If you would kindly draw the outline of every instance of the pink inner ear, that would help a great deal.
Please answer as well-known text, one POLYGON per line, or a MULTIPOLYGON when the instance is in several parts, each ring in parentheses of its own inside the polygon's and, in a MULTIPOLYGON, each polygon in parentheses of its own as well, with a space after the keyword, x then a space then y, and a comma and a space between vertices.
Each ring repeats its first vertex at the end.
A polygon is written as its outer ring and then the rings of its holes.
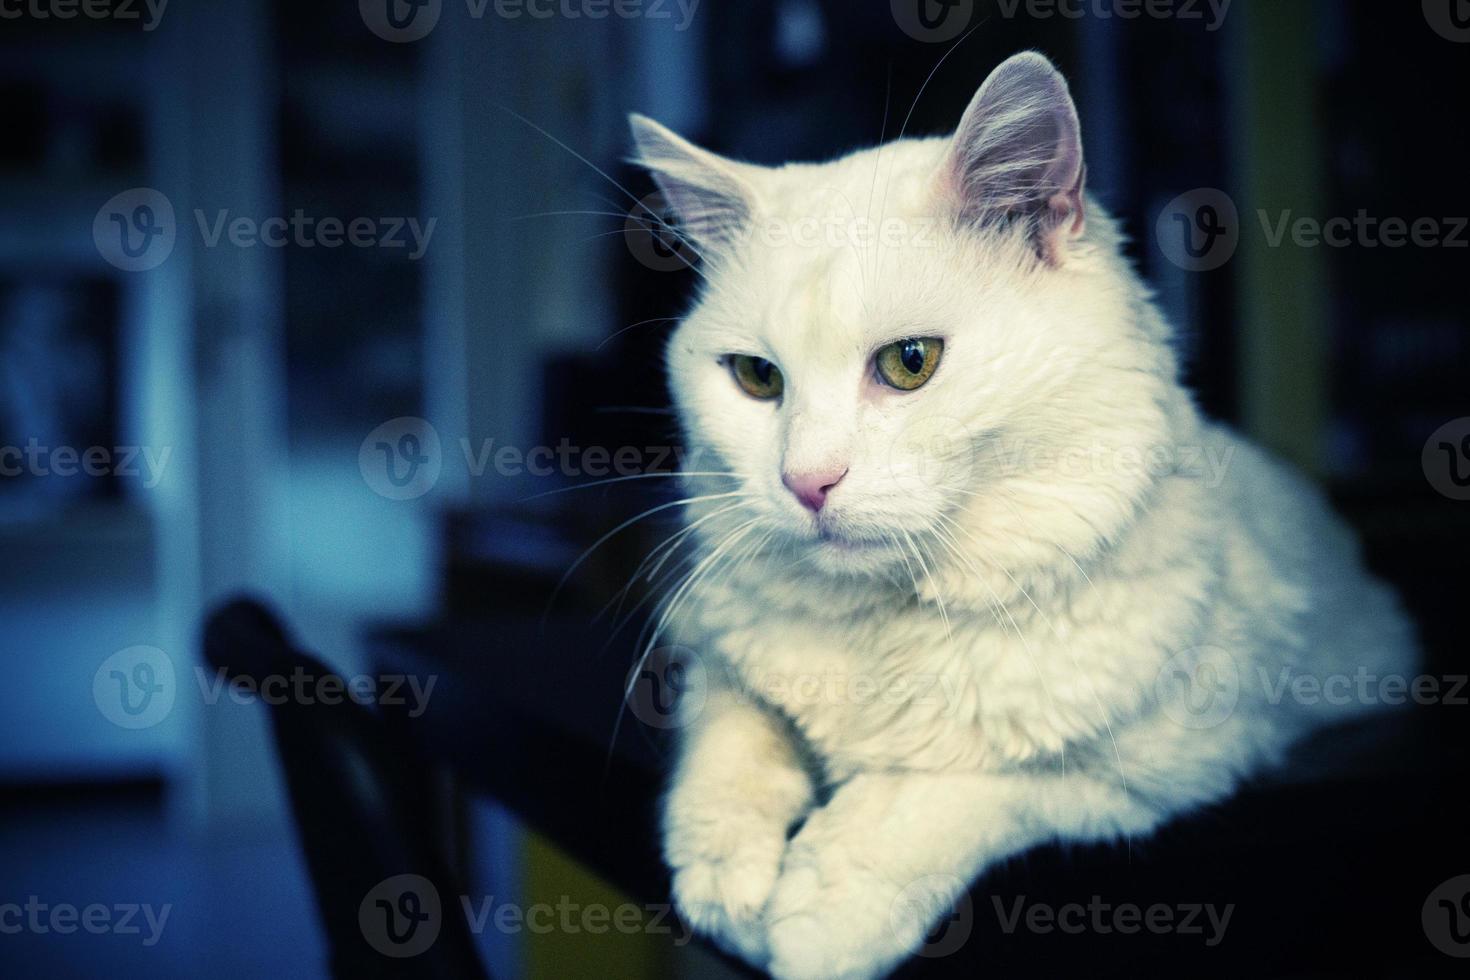
POLYGON ((978 224, 1022 218, 1033 225, 1037 252, 1055 263, 1067 238, 1081 235, 1085 227, 1085 169, 1076 110, 1064 79, 1048 61, 1036 54, 1023 54, 1004 63, 979 90, 961 121, 941 183, 941 191, 964 218, 978 224))
POLYGON ((1085 164, 1079 167, 1077 179, 1071 189, 1053 196, 1048 203, 1052 222, 1061 230, 1068 216, 1072 217, 1070 224, 1065 226, 1066 233, 1072 237, 1079 237, 1085 229, 1085 202, 1084 191, 1086 175, 1085 164))

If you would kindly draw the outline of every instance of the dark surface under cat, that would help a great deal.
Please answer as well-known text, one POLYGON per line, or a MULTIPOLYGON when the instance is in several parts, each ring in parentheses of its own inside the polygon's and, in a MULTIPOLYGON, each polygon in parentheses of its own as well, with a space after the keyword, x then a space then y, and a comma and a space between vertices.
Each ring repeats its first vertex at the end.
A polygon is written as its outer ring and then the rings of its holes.
MULTIPOLYGON (((1150 838, 1110 846, 1038 848, 989 872, 899 975, 904 976, 1125 976, 1403 977, 1445 975, 1463 965, 1434 946, 1466 939, 1462 910, 1428 902, 1438 885, 1470 870, 1457 774, 1464 771, 1465 712, 1444 704, 1390 713, 1350 727, 1324 731, 1299 747, 1305 781, 1253 784, 1227 803, 1170 824, 1150 838)), ((655 816, 667 733, 621 710, 632 639, 596 655, 607 639, 590 631, 501 618, 489 624, 381 632, 374 645, 383 669, 439 675, 444 694, 418 719, 399 719, 416 755, 451 767, 470 787, 505 803, 580 860, 642 901, 667 901, 668 881, 658 854, 655 816)))

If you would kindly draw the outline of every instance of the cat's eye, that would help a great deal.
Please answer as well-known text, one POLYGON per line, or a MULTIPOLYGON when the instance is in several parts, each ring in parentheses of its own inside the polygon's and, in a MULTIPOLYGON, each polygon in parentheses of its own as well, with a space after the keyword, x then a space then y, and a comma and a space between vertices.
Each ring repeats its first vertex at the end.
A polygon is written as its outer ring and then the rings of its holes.
POLYGON ((903 391, 913 391, 924 385, 933 375, 939 364, 944 348, 944 342, 937 338, 908 338, 890 344, 878 351, 875 360, 876 369, 884 382, 893 388, 903 391))
POLYGON ((784 390, 784 379, 779 369, 771 362, 765 359, 748 355, 731 355, 729 359, 731 371, 736 381, 743 390, 752 397, 763 400, 770 400, 780 397, 784 390))

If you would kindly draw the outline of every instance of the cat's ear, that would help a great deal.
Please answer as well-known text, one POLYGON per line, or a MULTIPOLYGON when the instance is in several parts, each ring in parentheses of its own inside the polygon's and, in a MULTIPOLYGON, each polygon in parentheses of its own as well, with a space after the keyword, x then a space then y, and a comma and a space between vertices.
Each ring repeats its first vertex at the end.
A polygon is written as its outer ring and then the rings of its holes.
POLYGON ((1067 243, 1083 233, 1085 221, 1084 198, 1085 172, 1078 115, 1065 79, 1047 58, 1033 51, 1014 56, 998 67, 976 93, 957 128, 941 177, 945 194, 962 219, 975 223, 1024 222, 1029 228, 1039 254, 1055 265, 1062 261, 1067 243))
POLYGON ((755 209, 755 192, 749 179, 756 167, 729 160, 695 145, 650 118, 634 113, 628 116, 637 150, 635 162, 649 169, 667 204, 677 219, 680 233, 689 237, 698 248, 717 250, 729 247, 750 225, 755 209))

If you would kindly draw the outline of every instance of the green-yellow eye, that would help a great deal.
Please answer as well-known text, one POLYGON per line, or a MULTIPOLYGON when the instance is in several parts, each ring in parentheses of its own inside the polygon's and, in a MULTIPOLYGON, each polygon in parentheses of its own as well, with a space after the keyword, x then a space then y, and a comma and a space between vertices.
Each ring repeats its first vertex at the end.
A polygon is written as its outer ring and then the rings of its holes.
POLYGON ((768 400, 780 397, 784 389, 784 379, 779 369, 771 362, 762 358, 746 355, 731 355, 729 359, 733 376, 741 388, 748 394, 757 399, 768 400))
POLYGON ((883 381, 894 388, 903 391, 916 390, 927 382, 937 369, 945 343, 939 338, 908 338, 891 344, 881 349, 876 356, 876 368, 883 381))

